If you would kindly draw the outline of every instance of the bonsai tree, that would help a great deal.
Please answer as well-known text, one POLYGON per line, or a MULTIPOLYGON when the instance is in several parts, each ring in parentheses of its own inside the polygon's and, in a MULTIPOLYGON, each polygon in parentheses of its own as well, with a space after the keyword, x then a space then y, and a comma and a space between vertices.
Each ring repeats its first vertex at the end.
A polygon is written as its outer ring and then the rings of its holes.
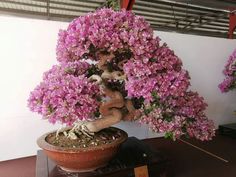
MULTIPOLYGON (((223 73, 225 75, 225 79, 220 83, 218 87, 219 87, 222 93, 225 93, 236 88, 236 48, 230 56, 225 66, 225 70, 224 68, 223 73)), ((236 111, 235 112, 236 114, 236 111)))
POLYGON ((204 112, 207 106, 203 98, 198 95, 198 93, 189 90, 190 80, 188 72, 182 68, 182 62, 166 44, 161 45, 159 38, 154 36, 153 31, 149 23, 142 18, 129 11, 122 10, 117 12, 110 9, 101 9, 75 19, 71 22, 66 30, 60 30, 57 45, 57 59, 59 63, 43 74, 43 80, 31 93, 28 101, 28 105, 31 110, 40 114, 51 123, 59 122, 68 126, 73 127, 67 136, 75 140, 78 136, 77 131, 79 131, 88 136, 93 136, 93 134, 105 128, 113 125, 121 121, 132 121, 136 120, 148 125, 154 132, 164 132, 166 137, 174 139, 178 138, 183 135, 194 137, 201 140, 210 140, 215 133, 213 122, 207 118, 204 112))
POLYGON ((219 87, 222 93, 227 92, 236 88, 236 48, 230 56, 225 66, 225 70, 224 68, 223 73, 225 76, 225 78, 223 82, 219 84, 219 87))

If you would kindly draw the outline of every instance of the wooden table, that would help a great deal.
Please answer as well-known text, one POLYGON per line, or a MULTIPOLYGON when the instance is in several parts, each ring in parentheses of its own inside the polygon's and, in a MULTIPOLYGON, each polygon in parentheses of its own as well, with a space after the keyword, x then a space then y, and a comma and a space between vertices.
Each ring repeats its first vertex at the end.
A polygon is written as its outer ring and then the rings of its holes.
MULTIPOLYGON (((202 142, 195 140, 184 140, 194 145, 222 158, 222 160, 208 154, 180 140, 174 142, 163 138, 158 138, 148 139, 142 140, 154 148, 164 153, 171 159, 172 163, 172 169, 174 173, 173 177, 236 177, 236 139, 230 138, 225 136, 217 135, 212 141, 206 142, 202 142), (223 161, 223 159, 227 160, 229 162, 223 161)), ((27 158, 12 160, 10 161, 0 162, 0 177, 35 177, 35 170, 36 156, 27 158)))

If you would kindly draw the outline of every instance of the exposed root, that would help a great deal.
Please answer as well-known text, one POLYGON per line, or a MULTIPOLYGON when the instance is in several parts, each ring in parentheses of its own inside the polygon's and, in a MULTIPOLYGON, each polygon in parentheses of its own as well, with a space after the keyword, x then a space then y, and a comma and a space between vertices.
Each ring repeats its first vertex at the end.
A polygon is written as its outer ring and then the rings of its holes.
POLYGON ((69 128, 65 127, 63 127, 59 128, 56 132, 56 138, 58 138, 60 133, 62 132, 65 136, 66 130, 69 128))
POLYGON ((69 137, 67 138, 73 139, 77 139, 79 135, 83 134, 90 138, 92 138, 94 134, 94 132, 92 132, 87 128, 86 123, 88 122, 78 122, 80 123, 76 123, 70 131, 69 131, 67 136, 69 137))

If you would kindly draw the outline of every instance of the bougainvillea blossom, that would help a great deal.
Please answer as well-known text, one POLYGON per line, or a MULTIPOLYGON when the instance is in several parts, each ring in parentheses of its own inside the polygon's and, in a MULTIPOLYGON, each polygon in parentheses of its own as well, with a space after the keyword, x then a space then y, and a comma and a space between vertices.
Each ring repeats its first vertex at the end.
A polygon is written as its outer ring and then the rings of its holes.
POLYGON ((166 133, 166 136, 175 139, 183 135, 187 135, 202 140, 210 140, 214 134, 214 126, 212 121, 208 120, 204 112, 207 106, 202 97, 196 92, 189 91, 190 81, 190 77, 187 71, 182 68, 182 62, 166 44, 160 44, 160 39, 154 36, 153 30, 145 19, 129 11, 122 10, 117 12, 110 9, 101 9, 77 18, 71 22, 66 30, 60 30, 59 33, 56 53, 59 64, 44 74, 43 82, 40 83, 31 94, 29 100, 29 106, 31 110, 40 113, 51 122, 54 123, 58 121, 70 125, 79 120, 92 120, 99 109, 100 102, 98 98, 103 94, 102 87, 90 80, 91 73, 104 78, 108 77, 107 73, 121 73, 124 75, 103 80, 108 88, 121 92, 125 99, 133 102, 135 108, 141 115, 139 118, 141 123, 148 124, 153 131, 166 133), (98 69, 91 69, 93 65, 83 62, 83 60, 91 60, 101 65, 101 54, 107 56, 105 72, 98 69))

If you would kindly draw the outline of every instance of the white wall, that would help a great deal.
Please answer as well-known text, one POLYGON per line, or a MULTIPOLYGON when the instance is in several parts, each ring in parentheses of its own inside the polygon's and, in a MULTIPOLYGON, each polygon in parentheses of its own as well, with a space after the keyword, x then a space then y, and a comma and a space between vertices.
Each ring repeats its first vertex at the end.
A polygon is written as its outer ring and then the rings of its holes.
POLYGON ((30 112, 27 107, 27 101, 30 91, 41 81, 42 73, 50 68, 56 61, 55 51, 58 29, 66 27, 66 23, 19 18, 5 17, 0 17, 0 150, 0 161, 10 159, 31 155, 35 154, 37 149, 36 140, 40 135, 56 127, 49 125, 49 123, 41 119, 41 116, 30 112))
MULTIPOLYGON (((0 17, 0 111, 0 161, 27 156, 35 154, 38 148, 35 142, 39 136, 48 131, 59 128, 59 125, 53 126, 47 122, 43 121, 39 115, 30 112, 27 107, 27 99, 31 90, 41 81, 42 73, 56 63, 55 51, 58 29, 67 27, 67 23, 59 22, 9 17, 0 17)), ((236 106, 236 94, 232 92, 225 94, 221 94, 217 87, 218 83, 223 79, 222 70, 226 60, 231 52, 236 46, 236 41, 223 39, 196 36, 161 32, 156 32, 162 39, 168 43, 171 48, 175 50, 176 54, 182 58, 185 68, 190 71, 192 87, 205 97, 209 105, 207 112, 208 116, 214 120, 216 124, 233 122, 235 118, 231 114, 236 106)), ((135 136, 139 138, 144 138, 158 136, 148 131, 147 127, 131 123, 122 123, 117 126, 127 131, 130 136, 135 136)))

